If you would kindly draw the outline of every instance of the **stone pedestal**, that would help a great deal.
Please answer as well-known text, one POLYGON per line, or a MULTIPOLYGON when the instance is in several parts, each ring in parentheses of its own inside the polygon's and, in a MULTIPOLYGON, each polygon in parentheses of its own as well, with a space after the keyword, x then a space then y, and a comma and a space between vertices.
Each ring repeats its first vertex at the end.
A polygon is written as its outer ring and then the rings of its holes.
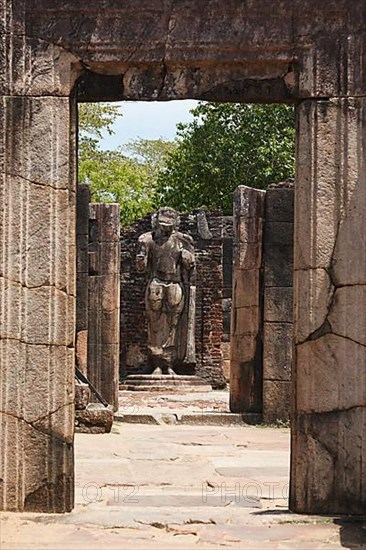
POLYGON ((113 423, 114 415, 114 411, 112 406, 105 407, 104 405, 96 403, 91 403, 84 409, 75 411, 75 429, 77 433, 99 434, 102 433, 110 433, 113 423))
POLYGON ((305 101, 298 108, 298 154, 295 215, 295 352, 293 392, 291 482, 290 509, 297 512, 331 514, 366 514, 366 471, 365 448, 366 420, 366 142, 366 100, 361 98, 343 99, 305 101))

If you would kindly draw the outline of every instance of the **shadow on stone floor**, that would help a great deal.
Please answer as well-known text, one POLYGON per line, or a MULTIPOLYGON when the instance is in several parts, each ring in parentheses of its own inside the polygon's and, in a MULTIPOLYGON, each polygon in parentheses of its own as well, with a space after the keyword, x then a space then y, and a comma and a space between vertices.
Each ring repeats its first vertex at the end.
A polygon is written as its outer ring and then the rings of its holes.
POLYGON ((332 523, 340 528, 339 534, 340 538, 340 543, 344 548, 362 550, 366 549, 366 517, 346 517, 334 518, 317 516, 316 520, 307 515, 302 516, 285 509, 268 509, 264 510, 250 512, 252 516, 260 516, 264 517, 269 516, 288 516, 288 520, 286 519, 282 520, 281 523, 303 523, 305 524, 313 522, 320 523, 332 523))
POLYGON ((344 548, 355 549, 366 549, 366 515, 365 517, 355 518, 339 518, 334 520, 334 524, 340 526, 340 540, 341 544, 344 548))
POLYGON ((295 515, 290 510, 282 509, 268 509, 264 510, 251 512, 253 513, 251 515, 265 516, 280 515, 282 516, 287 514, 287 515, 291 516, 295 515))

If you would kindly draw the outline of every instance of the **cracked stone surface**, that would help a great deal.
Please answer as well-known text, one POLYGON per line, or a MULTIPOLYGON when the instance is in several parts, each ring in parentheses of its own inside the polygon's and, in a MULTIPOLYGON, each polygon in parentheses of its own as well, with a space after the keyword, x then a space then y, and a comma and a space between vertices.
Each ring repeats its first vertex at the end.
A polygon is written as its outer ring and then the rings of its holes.
POLYGON ((230 393, 230 411, 236 413, 252 412, 258 414, 262 409, 262 355, 261 351, 262 331, 262 313, 260 307, 262 252, 262 241, 265 211, 265 192, 244 186, 239 186, 234 193, 234 207, 233 278, 233 288, 231 338, 230 393))
POLYGON ((295 406, 293 421, 292 470, 293 475, 291 509, 303 512, 364 514, 366 507, 366 471, 365 450, 362 442, 366 432, 366 339, 365 279, 366 275, 365 156, 364 120, 365 98, 343 98, 324 101, 305 101, 299 109, 299 137, 298 180, 295 194, 299 215, 296 221, 295 242, 295 350, 294 376, 295 406))
MULTIPOLYGON (((358 367, 364 362, 365 348, 357 343, 343 338, 334 334, 328 334, 314 341, 308 341, 298 347, 297 352, 298 367, 297 382, 302 391, 297 394, 297 409, 300 414, 304 412, 309 413, 342 411, 357 406, 366 407, 366 370, 358 367), (353 358, 352 362, 349 361, 349 356, 353 358), (342 393, 337 389, 342 387, 342 393), (315 390, 321 388, 321 392, 315 390)), ((366 426, 360 426, 361 430, 366 426)))
MULTIPOLYGON (((72 429, 66 406, 70 401, 69 388, 62 376, 69 377, 74 366, 66 354, 59 364, 61 383, 56 392, 47 364, 52 362, 53 346, 73 351, 75 279, 75 140, 72 135, 75 107, 70 97, 77 75, 89 76, 88 85, 77 87, 84 99, 156 99, 197 98, 224 101, 294 101, 298 106, 297 206, 295 272, 325 269, 337 289, 366 284, 365 149, 365 44, 365 2, 335 0, 318 5, 314 0, 295 0, 243 2, 232 0, 226 8, 221 0, 209 0, 204 11, 197 1, 142 0, 138 3, 106 0, 100 10, 100 1, 0 0, 0 219, 1 297, 6 306, 1 312, 1 411, 16 409, 16 416, 1 414, 0 435, 6 459, 1 465, 0 479, 7 483, 1 487, 0 508, 22 509, 27 501, 39 509, 41 501, 48 510, 67 510, 72 506, 72 446, 56 444, 60 430, 68 434, 72 429), (57 437, 53 437, 53 416, 45 433, 39 433, 23 421, 30 385, 34 394, 39 383, 39 400, 47 394, 47 413, 64 409, 65 415, 55 426, 57 437), (23 471, 29 473, 33 486, 25 489, 23 471), (11 370, 19 364, 19 387, 11 370), (37 358, 29 349, 37 344, 37 358), (38 447, 33 440, 38 437, 43 441, 38 447), (45 473, 52 482, 48 491, 45 473)), ((348 410, 342 410, 343 386, 337 387, 340 398, 335 410, 306 413, 294 409, 293 480, 292 506, 298 510, 326 511, 330 503, 340 512, 365 511, 365 452, 360 443, 365 431, 365 406, 359 404, 359 380, 365 370, 364 337, 364 293, 337 290, 329 308, 329 283, 317 289, 313 274, 301 285, 297 274, 296 299, 295 395, 316 393, 310 399, 321 405, 324 386, 314 384, 312 372, 305 376, 306 366, 296 362, 303 345, 318 362, 317 350, 334 330, 343 343, 324 346, 324 360, 338 368, 342 363, 350 365, 355 377, 347 379, 348 410), (318 494, 317 485, 324 478, 324 489, 318 494)), ((254 339, 244 335, 233 346, 233 361, 242 366, 249 384, 253 378, 254 339)), ((260 254, 248 245, 248 258, 255 262, 260 254)), ((255 285, 256 273, 249 283, 255 285)))
POLYGON ((366 522, 343 523, 331 518, 291 514, 287 508, 289 465, 289 429, 239 428, 126 425, 113 427, 111 435, 92 435, 76 434, 76 509, 70 514, 62 515, 2 513, 1 518, 1 550, 38 550, 49 548, 53 550, 99 550, 102 546, 120 550, 133 547, 143 549, 216 548, 220 547, 262 549, 330 549, 342 548, 345 541, 354 541, 354 548, 361 548, 366 539, 366 522))
MULTIPOLYGON (((69 97, 32 97, 30 92, 27 97, 0 96, 0 119, 3 123, 0 135, 0 297, 0 435, 1 443, 0 480, 0 508, 8 510, 47 511, 61 512, 72 509, 73 502, 74 361, 75 293, 75 188, 74 174, 75 144, 73 129, 73 103, 69 97)), ((14 72, 9 92, 21 92, 14 72)), ((13 71, 24 69, 23 62, 17 60, 13 71)), ((0 52, 0 68, 4 69, 4 60, 0 52)), ((10 70, 8 56, 5 63, 6 72, 10 70)), ((17 37, 13 36, 13 47, 18 44, 17 37)), ((50 86, 47 96, 53 93, 50 86)))

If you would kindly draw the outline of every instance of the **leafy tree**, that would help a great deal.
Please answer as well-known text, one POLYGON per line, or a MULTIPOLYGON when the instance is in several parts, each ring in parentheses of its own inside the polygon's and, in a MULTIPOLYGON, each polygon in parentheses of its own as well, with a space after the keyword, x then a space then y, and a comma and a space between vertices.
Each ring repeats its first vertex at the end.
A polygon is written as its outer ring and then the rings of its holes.
POLYGON ((118 117, 123 115, 120 112, 118 105, 113 105, 106 103, 80 103, 78 107, 79 121, 79 129, 82 133, 82 139, 84 138, 83 134, 88 134, 97 137, 99 140, 102 136, 103 130, 106 130, 110 135, 114 133, 112 127, 118 117))
POLYGON ((101 150, 100 143, 103 131, 113 134, 112 127, 117 117, 121 116, 118 107, 107 104, 80 104, 79 109, 79 181, 90 185, 93 200, 99 202, 119 202, 121 209, 121 224, 127 225, 154 209, 155 200, 157 175, 163 166, 163 157, 174 148, 172 143, 161 140, 147 140, 139 139, 115 150, 101 150))
POLYGON ((92 193, 93 200, 97 202, 116 202, 120 204, 121 210, 121 225, 129 225, 153 209, 155 193, 153 188, 148 185, 148 174, 146 169, 122 154, 120 150, 112 151, 102 151, 96 148, 91 155, 85 156, 79 166, 79 181, 89 183, 92 193))
POLYGON ((219 208, 230 214, 232 207, 232 192, 238 185, 243 184, 265 189, 268 185, 294 176, 294 116, 292 107, 281 105, 265 106, 261 105, 200 103, 192 112, 194 117, 191 123, 178 125, 178 139, 174 142, 139 139, 131 142, 113 151, 102 151, 99 144, 103 131, 113 133, 112 127, 119 114, 119 108, 108 104, 80 104, 79 116, 79 181, 90 184, 93 200, 104 202, 119 202, 121 207, 121 220, 123 224, 129 224, 161 205, 170 205, 181 211, 203 207, 208 209, 219 208))
POLYGON ((264 189, 270 184, 294 177, 294 144, 295 134, 293 109, 285 105, 269 105, 200 103, 192 112, 194 117, 192 122, 178 125, 177 148, 167 155, 165 169, 160 171, 158 179, 158 203, 168 205, 186 211, 199 207, 210 209, 219 208, 228 214, 232 212, 232 193, 238 185, 246 185, 264 189))
POLYGON ((122 150, 127 152, 136 162, 147 167, 149 174, 153 177, 157 177, 158 173, 165 170, 167 157, 174 152, 177 146, 175 142, 163 140, 162 138, 153 140, 139 138, 139 139, 131 141, 122 147, 122 150))

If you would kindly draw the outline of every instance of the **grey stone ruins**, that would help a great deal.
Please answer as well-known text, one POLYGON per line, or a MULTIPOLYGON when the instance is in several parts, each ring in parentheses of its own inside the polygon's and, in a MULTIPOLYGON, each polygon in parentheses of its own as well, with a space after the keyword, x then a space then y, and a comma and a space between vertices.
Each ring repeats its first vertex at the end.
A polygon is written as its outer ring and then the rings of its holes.
MULTIPOLYGON (((199 0, 104 0, 102 10, 100 0, 0 0, 0 289, 1 297, 0 356, 1 368, 0 391, 0 510, 63 512, 74 508, 74 407, 76 267, 76 101, 202 99, 218 101, 294 103, 297 111, 297 163, 294 238, 294 323, 291 424, 292 433, 290 510, 305 513, 364 514, 366 507, 366 350, 366 129, 366 5, 363 0, 322 2, 315 0, 207 0, 204 11, 199 0)), ((257 285, 257 264, 253 264, 250 284, 257 285)), ((253 332, 257 328, 256 303, 253 307, 253 332)), ((263 198, 257 196, 253 205, 261 211, 263 198)), ((249 356, 237 359, 244 365, 253 358, 253 349, 249 356)))
POLYGON ((89 185, 78 185, 77 194, 76 238, 77 242, 76 315, 76 365, 81 372, 92 384, 105 401, 110 405, 107 409, 91 392, 89 387, 77 380, 75 388, 76 430, 86 432, 110 431, 113 420, 113 411, 118 410, 119 352, 120 283, 120 245, 119 241, 120 231, 119 204, 101 204, 91 203, 89 185))
POLYGON ((242 186, 238 187, 234 195, 233 289, 231 335, 230 388, 230 405, 232 412, 260 414, 265 422, 285 421, 289 419, 290 409, 293 326, 293 305, 292 301, 293 281, 293 263, 294 189, 291 183, 283 183, 264 191, 242 186))

